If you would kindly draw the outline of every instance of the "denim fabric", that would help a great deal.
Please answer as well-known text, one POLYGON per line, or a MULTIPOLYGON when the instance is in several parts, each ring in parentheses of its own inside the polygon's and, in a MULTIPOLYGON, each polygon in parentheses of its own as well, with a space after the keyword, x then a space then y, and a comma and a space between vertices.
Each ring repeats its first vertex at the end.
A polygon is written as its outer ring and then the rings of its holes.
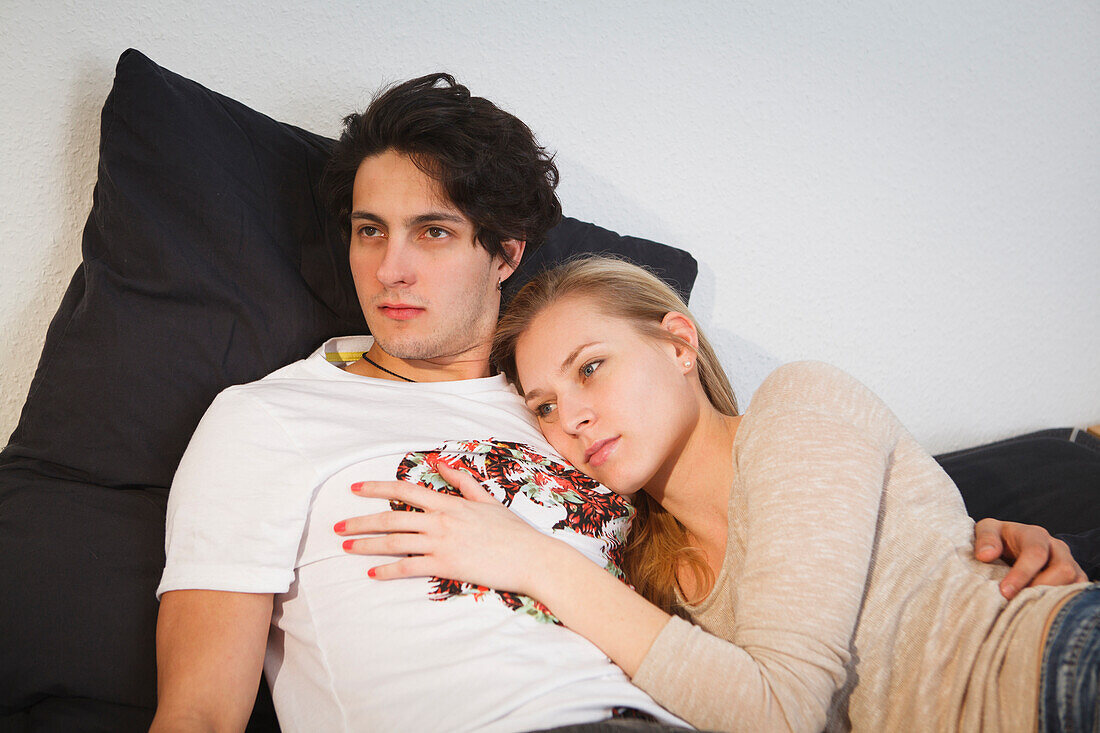
POLYGON ((1058 612, 1047 635, 1042 664, 1039 703, 1039 732, 1046 733, 1061 731, 1080 733, 1100 733, 1100 584, 1093 584, 1069 600, 1058 612))

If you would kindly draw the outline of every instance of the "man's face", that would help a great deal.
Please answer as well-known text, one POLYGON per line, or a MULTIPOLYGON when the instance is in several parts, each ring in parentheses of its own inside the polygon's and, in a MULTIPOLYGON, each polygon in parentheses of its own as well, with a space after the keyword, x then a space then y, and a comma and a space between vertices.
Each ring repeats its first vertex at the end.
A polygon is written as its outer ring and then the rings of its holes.
MULTIPOLYGON (((486 359, 499 308, 498 284, 514 270, 474 241, 474 224, 449 201, 438 182, 420 170, 407 156, 390 150, 364 159, 358 169, 353 186, 349 261, 359 300, 375 342, 389 355, 404 359, 486 359)), ((513 240, 504 244, 518 261, 524 244, 513 240)))

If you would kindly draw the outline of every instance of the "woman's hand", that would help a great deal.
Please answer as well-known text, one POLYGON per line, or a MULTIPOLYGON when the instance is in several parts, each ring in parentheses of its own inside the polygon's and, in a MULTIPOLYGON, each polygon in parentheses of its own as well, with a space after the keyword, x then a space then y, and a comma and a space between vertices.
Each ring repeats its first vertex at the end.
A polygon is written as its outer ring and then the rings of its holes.
POLYGON ((556 541, 538 532, 487 492, 471 474, 438 461, 433 467, 450 484, 461 492, 462 498, 445 494, 405 481, 371 481, 354 484, 351 489, 361 496, 400 501, 424 511, 390 511, 348 519, 335 525, 334 530, 341 536, 370 534, 375 536, 349 539, 344 542, 344 550, 352 554, 408 556, 393 562, 376 566, 367 571, 371 577, 381 580, 421 576, 434 576, 467 582, 482 586, 534 596, 533 579, 537 579, 556 541))
POLYGON ((490 495, 472 475, 439 462, 434 467, 445 480, 461 492, 462 497, 443 494, 406 481, 362 482, 351 487, 358 495, 400 501, 425 511, 389 511, 337 522, 334 529, 341 536, 369 534, 376 536, 347 539, 343 547, 352 554, 409 556, 369 569, 370 576, 382 580, 419 576, 435 576, 526 595, 543 603, 565 626, 589 639, 632 677, 670 616, 635 593, 631 588, 567 544, 540 533, 490 495))

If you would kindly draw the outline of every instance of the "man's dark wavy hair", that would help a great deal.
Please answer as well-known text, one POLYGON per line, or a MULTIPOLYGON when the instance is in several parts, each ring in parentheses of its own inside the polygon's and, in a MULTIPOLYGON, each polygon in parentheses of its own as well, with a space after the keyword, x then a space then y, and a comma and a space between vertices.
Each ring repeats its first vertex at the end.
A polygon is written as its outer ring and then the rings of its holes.
POLYGON ((510 239, 526 240, 526 254, 534 252, 545 240, 547 231, 561 220, 561 205, 555 193, 559 175, 552 156, 541 147, 526 124, 485 99, 474 97, 448 73, 434 73, 401 83, 378 94, 365 111, 347 116, 322 179, 327 208, 339 223, 346 242, 350 240, 350 218, 354 178, 363 159, 390 150, 408 155, 420 169, 437 180, 452 203, 474 223, 476 240, 491 254, 508 259, 501 242, 510 239))

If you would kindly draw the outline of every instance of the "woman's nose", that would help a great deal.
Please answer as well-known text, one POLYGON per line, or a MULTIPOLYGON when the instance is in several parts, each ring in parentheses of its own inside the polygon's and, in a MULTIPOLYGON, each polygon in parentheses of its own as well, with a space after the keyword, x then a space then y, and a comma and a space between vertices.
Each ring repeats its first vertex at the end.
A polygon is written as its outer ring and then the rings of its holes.
POLYGON ((559 408, 565 430, 569 433, 574 435, 578 434, 591 425, 595 418, 594 413, 589 406, 581 404, 569 405, 563 406, 559 404, 559 408))

